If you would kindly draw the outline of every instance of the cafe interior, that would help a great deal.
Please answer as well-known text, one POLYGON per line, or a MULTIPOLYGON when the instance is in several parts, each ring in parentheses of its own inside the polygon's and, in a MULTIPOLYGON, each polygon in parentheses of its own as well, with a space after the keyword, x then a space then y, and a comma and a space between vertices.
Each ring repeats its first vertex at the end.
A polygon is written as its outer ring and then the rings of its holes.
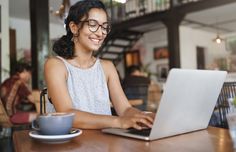
MULTIPOLYGON (((105 135, 98 130, 85 131, 79 136, 68 142, 60 144, 51 144, 36 141, 29 136, 27 131, 31 129, 29 124, 23 126, 11 124, 2 103, 0 109, 0 151, 4 152, 13 151, 114 151, 188 151, 204 151, 233 152, 234 150, 232 135, 230 137, 229 126, 226 116, 230 110, 229 100, 233 101, 236 95, 236 17, 235 13, 236 5, 236 0, 102 0, 107 8, 112 26, 111 31, 107 36, 102 46, 94 55, 102 59, 112 61, 115 66, 120 77, 121 83, 129 74, 129 68, 132 66, 138 66, 143 77, 148 78, 151 82, 147 84, 140 84, 136 83, 130 86, 129 91, 124 90, 132 106, 139 108, 140 110, 157 112, 165 86, 169 71, 174 68, 208 70, 227 71, 228 73, 218 98, 207 129, 202 130, 181 135, 148 142, 128 138, 105 135), (100 141, 95 140, 95 138, 100 139, 100 141)), ((79 0, 0 0, 0 65, 1 69, 0 76, 0 82, 2 82, 10 76, 18 63, 24 61, 30 63, 33 68, 31 81, 28 85, 32 89, 37 112, 40 113, 45 112, 43 100, 47 94, 43 71, 45 61, 49 57, 55 55, 52 51, 52 45, 60 36, 65 34, 64 20, 70 7, 79 0)))

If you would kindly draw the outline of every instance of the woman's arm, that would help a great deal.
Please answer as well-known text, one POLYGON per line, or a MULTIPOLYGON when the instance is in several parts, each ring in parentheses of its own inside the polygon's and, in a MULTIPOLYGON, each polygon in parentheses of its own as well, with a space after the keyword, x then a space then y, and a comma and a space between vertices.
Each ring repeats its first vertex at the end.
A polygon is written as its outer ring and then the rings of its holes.
POLYGON ((144 113, 137 109, 132 107, 128 101, 128 100, 125 95, 121 86, 118 74, 117 73, 116 69, 113 64, 109 61, 102 60, 102 63, 103 67, 106 77, 108 85, 110 95, 112 102, 113 105, 117 113, 120 117, 119 118, 120 123, 122 128, 126 128, 133 127, 137 129, 141 129, 141 126, 145 125, 146 126, 151 127, 154 118, 152 115, 144 113), (141 123, 142 125, 139 124, 141 123))

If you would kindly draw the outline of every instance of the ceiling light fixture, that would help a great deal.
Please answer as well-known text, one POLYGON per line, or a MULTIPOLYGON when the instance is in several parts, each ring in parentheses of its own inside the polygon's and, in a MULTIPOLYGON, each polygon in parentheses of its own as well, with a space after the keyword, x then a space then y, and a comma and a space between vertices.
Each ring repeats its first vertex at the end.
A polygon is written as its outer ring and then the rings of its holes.
POLYGON ((222 42, 223 40, 224 42, 224 39, 220 37, 219 32, 218 22, 216 20, 216 26, 215 26, 217 31, 216 38, 213 39, 213 43, 214 42, 218 44, 221 44, 222 42))
POLYGON ((213 42, 217 42, 215 43, 220 44, 223 43, 221 42, 225 40, 218 35, 220 34, 217 34, 216 38, 213 39, 213 42))
POLYGON ((61 5, 60 5, 59 9, 54 12, 52 8, 51 11, 51 13, 56 16, 57 16, 62 19, 63 19, 63 20, 67 17, 70 6, 70 0, 63 0, 61 5))

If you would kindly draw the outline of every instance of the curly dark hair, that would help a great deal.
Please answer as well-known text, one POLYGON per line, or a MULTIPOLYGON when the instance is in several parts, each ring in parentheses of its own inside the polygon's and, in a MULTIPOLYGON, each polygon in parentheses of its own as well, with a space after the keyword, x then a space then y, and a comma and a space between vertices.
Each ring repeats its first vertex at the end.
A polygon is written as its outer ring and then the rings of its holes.
MULTIPOLYGON (((66 31, 66 35, 64 35, 56 41, 55 42, 53 46, 53 51, 58 55, 62 57, 67 59, 71 59, 75 57, 74 50, 74 42, 70 40, 73 38, 73 34, 70 29, 69 27, 69 23, 72 21, 77 24, 79 24, 80 20, 84 17, 87 19, 89 16, 88 17, 88 13, 92 8, 96 8, 103 9, 106 13, 108 18, 108 14, 107 12, 104 4, 99 0, 81 0, 71 6, 67 17, 65 20, 66 31)), ((83 27, 83 22, 81 22, 81 27, 83 27)))
POLYGON ((14 73, 20 73, 24 71, 24 70, 27 71, 31 72, 32 70, 32 68, 30 64, 29 63, 19 62, 21 63, 17 63, 14 70, 14 73))
POLYGON ((141 69, 139 65, 132 65, 128 67, 127 72, 129 75, 136 71, 141 71, 141 69))

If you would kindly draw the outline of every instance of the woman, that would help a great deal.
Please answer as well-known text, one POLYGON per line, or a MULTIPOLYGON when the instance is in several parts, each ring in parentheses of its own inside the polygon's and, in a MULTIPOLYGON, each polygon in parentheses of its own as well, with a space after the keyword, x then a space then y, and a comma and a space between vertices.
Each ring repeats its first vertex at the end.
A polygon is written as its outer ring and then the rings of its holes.
POLYGON ((152 127, 153 117, 134 108, 132 108, 124 94, 120 84, 118 75, 114 66, 110 61, 102 60, 93 56, 93 51, 97 51, 102 44, 105 38, 110 31, 110 24, 108 21, 108 16, 103 3, 98 0, 82 0, 73 5, 70 9, 68 16, 65 21, 67 34, 61 37, 53 46, 53 51, 59 56, 48 59, 45 64, 45 77, 49 95, 53 103, 53 107, 48 107, 52 112, 54 107, 57 112, 73 112, 76 114, 73 125, 75 127, 89 129, 96 129, 109 127, 124 128, 128 128, 132 127, 138 129, 142 129, 143 126, 152 127), (114 107, 119 116, 111 116, 110 103, 110 99, 114 107))
POLYGON ((10 121, 14 124, 23 124, 32 122, 37 116, 37 114, 35 110, 35 107, 31 90, 29 89, 27 84, 31 77, 31 66, 28 64, 24 63, 20 63, 16 65, 15 74, 13 75, 9 78, 4 81, 0 86, 1 97, 2 101, 7 113, 10 117, 10 121))

